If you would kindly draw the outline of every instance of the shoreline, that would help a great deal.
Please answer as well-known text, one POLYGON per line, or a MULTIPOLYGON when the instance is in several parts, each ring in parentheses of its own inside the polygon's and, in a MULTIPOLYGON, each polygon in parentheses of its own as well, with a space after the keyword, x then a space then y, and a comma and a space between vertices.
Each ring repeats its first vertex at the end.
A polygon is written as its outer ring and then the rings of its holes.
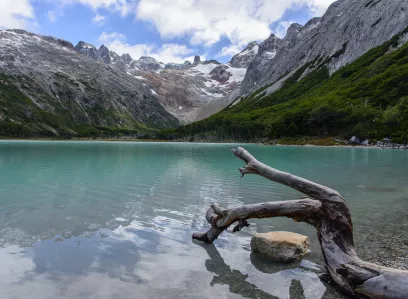
POLYGON ((227 140, 223 141, 195 141, 191 142, 186 140, 182 140, 172 141, 168 140, 146 139, 122 138, 123 139, 109 138, 72 138, 68 139, 48 138, 0 138, 0 142, 5 141, 44 141, 67 142, 109 142, 113 142, 155 143, 181 143, 204 144, 246 144, 266 146, 289 147, 309 147, 340 148, 367 148, 390 149, 402 149, 388 146, 383 147, 375 145, 360 145, 338 144, 329 145, 309 144, 308 143, 304 144, 289 143, 281 144, 271 144, 259 142, 244 142, 227 140))

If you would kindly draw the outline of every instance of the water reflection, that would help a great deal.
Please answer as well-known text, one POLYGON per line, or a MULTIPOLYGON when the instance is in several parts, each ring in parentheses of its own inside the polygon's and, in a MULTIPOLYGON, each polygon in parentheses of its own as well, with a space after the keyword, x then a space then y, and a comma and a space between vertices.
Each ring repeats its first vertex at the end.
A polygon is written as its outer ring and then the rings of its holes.
POLYGON ((203 247, 206 251, 210 258, 211 259, 206 260, 205 265, 206 269, 210 272, 216 274, 209 285, 213 286, 217 284, 225 285, 229 285, 229 290, 233 293, 241 295, 247 298, 278 298, 267 293, 259 289, 253 284, 246 281, 249 275, 243 275, 240 271, 231 269, 231 267, 227 265, 222 257, 219 252, 213 244, 209 245, 198 242, 194 242, 203 247))
MULTIPOLYGON (((287 298, 293 299, 312 298, 329 298, 332 291, 327 292, 326 287, 318 279, 317 273, 322 273, 320 267, 312 262, 305 260, 287 264, 269 262, 253 253, 250 254, 252 265, 259 271, 268 274, 275 274, 278 276, 266 276, 251 269, 249 273, 245 274, 227 264, 217 248, 212 244, 210 245, 199 242, 193 242, 205 249, 209 257, 205 262, 206 269, 211 273, 215 274, 210 284, 212 286, 217 284, 224 285, 228 285, 230 292, 241 295, 246 298, 287 298), (284 295, 286 291, 279 290, 282 285, 288 286, 287 293, 287 297, 284 295), (266 289, 263 281, 269 285, 266 289), (253 276, 257 277, 254 280, 253 276)), ((235 264, 247 262, 244 260, 240 261, 238 260, 235 264)), ((331 298, 342 298, 340 295, 331 298)))
MULTIPOLYGON (((41 298, 85 299, 92 298, 237 298, 257 296, 261 298, 343 298, 335 289, 322 283, 318 276, 323 270, 324 265, 314 228, 285 219, 252 220, 250 227, 237 234, 224 233, 214 246, 202 247, 192 243, 191 233, 208 229, 205 213, 212 202, 217 201, 228 207, 270 200, 288 200, 298 198, 297 192, 255 176, 240 179, 236 169, 243 164, 234 158, 229 151, 231 145, 66 143, 11 143, 4 147, 0 141, 0 266, 0 299, 41 298), (249 251, 250 237, 257 232, 266 232, 272 230, 287 230, 307 235, 311 238, 312 252, 301 262, 285 265, 266 262, 249 251)), ((319 149, 260 147, 251 145, 247 148, 260 159, 283 170, 292 172, 338 189, 348 200, 352 211, 358 252, 363 258, 388 265, 406 267, 406 259, 408 223, 406 213, 408 206, 405 167, 408 155, 403 152, 367 151, 356 149, 319 149)))
POLYGON ((3 266, 0 271, 0 299, 23 298, 40 287, 40 292, 31 294, 31 298, 109 298, 114 295, 120 298, 131 298, 135 294, 149 298, 189 298, 193 297, 208 298, 234 298, 235 295, 247 298, 301 298, 300 293, 307 298, 321 298, 326 288, 317 278, 318 266, 311 262, 294 263, 288 266, 263 261, 246 250, 250 241, 248 237, 227 234, 220 239, 218 251, 215 245, 193 244, 190 239, 191 232, 198 227, 183 228, 179 221, 160 216, 153 220, 149 226, 133 220, 112 230, 101 229, 92 233, 84 232, 83 236, 62 239, 58 236, 52 239, 38 242, 31 247, 23 249, 15 245, 0 249, 0 262, 3 266))

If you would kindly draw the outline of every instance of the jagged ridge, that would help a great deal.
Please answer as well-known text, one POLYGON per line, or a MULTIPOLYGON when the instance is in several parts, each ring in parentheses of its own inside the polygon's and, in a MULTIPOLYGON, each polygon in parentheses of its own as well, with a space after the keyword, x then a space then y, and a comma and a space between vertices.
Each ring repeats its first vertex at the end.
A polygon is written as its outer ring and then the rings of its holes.
MULTIPOLYGON (((249 66, 240 91, 240 95, 248 95, 261 87, 269 85, 267 92, 270 93, 280 88, 283 82, 301 67, 320 57, 320 62, 328 67, 330 74, 355 60, 371 49, 380 45, 405 28, 408 24, 408 2, 404 0, 381 0, 373 2, 369 0, 354 1, 350 0, 339 0, 332 4, 322 18, 313 18, 306 25, 291 24, 284 39, 280 39, 273 36, 268 40, 275 45, 273 59, 267 60, 263 59, 264 52, 261 45, 258 54, 249 66)), ((301 78, 312 70, 305 69, 301 78)))
POLYGON ((178 125, 178 121, 164 109, 148 88, 134 78, 112 67, 89 59, 77 52, 71 43, 56 38, 37 35, 21 30, 0 30, 0 73, 3 77, 1 86, 3 91, 0 108, 0 121, 23 126, 34 134, 75 135, 79 127, 104 127, 133 129, 174 127, 178 125), (22 99, 19 104, 8 101, 6 91, 12 89, 22 99), (19 105, 21 113, 16 113, 15 105, 19 105))
POLYGON ((378 47, 371 50, 353 62, 330 75, 330 69, 318 58, 302 67, 287 78, 280 89, 268 95, 267 86, 258 90, 238 103, 234 103, 229 107, 205 120, 175 130, 165 131, 156 136, 170 139, 187 138, 197 140, 226 140, 255 141, 288 137, 317 136, 321 137, 334 136, 349 138, 354 135, 362 139, 381 139, 385 137, 392 137, 395 143, 408 144, 408 138, 408 27, 389 41, 378 47), (303 76, 306 69, 310 70, 307 75, 303 76))
POLYGON ((231 62, 224 64, 214 60, 201 61, 200 56, 195 56, 193 63, 187 61, 181 64, 172 63, 164 64, 151 57, 142 57, 134 61, 130 55, 126 54, 120 56, 103 45, 98 49, 94 46, 80 41, 75 48, 79 52, 90 58, 116 67, 126 73, 133 76, 150 88, 153 95, 157 96, 163 106, 183 123, 188 123, 199 120, 219 111, 232 102, 237 95, 248 66, 255 57, 258 50, 258 44, 254 42, 249 44, 243 51, 232 58, 231 62))

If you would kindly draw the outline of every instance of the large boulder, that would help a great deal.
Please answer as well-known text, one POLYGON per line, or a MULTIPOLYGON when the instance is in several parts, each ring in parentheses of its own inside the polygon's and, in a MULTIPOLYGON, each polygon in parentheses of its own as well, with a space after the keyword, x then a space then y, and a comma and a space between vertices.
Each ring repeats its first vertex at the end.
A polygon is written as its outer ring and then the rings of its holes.
POLYGON ((350 140, 349 139, 349 144, 355 145, 359 145, 361 144, 361 140, 355 136, 352 136, 350 140))
POLYGON ((361 145, 366 146, 370 145, 369 144, 369 140, 364 140, 361 144, 361 145))
POLYGON ((289 232, 282 232, 256 233, 251 240, 251 247, 252 251, 269 260, 280 262, 292 262, 300 259, 310 251, 310 242, 308 237, 300 234, 289 232))

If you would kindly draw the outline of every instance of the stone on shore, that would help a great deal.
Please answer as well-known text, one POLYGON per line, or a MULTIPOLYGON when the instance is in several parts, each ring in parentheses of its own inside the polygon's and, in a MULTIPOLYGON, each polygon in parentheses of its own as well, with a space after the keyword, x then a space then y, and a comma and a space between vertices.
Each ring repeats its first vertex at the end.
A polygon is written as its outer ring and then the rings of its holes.
POLYGON ((310 242, 308 237, 306 236, 295 233, 281 231, 283 232, 256 233, 251 240, 251 247, 252 251, 269 260, 280 262, 292 262, 300 259, 310 251, 310 242))
POLYGON ((359 145, 361 144, 361 140, 355 136, 351 136, 353 137, 349 140, 349 144, 355 145, 359 145))

